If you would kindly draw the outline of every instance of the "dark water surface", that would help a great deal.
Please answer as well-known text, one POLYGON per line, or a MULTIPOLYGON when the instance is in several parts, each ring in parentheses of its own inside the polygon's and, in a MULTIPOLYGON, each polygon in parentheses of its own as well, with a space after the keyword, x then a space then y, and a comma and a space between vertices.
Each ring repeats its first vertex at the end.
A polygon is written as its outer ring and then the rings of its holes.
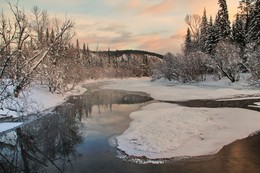
MULTIPOLYGON (((172 159, 163 164, 138 164, 121 159, 117 156, 124 154, 117 150, 114 141, 114 136, 121 134, 128 128, 131 121, 129 117, 130 113, 139 109, 152 100, 147 94, 139 92, 134 92, 107 90, 98 90, 94 91, 90 91, 81 96, 73 96, 64 104, 55 108, 55 110, 50 114, 22 127, 0 136, 0 172, 8 172, 12 173, 19 172, 42 172, 109 173, 179 173, 256 173, 260 172, 260 134, 236 141, 233 143, 224 147, 221 151, 214 155, 210 156, 195 157, 188 159, 178 160, 172 159)), ((183 102, 182 105, 186 106, 207 107, 201 103, 186 105, 183 102)), ((185 103, 190 104, 190 102, 185 103)))

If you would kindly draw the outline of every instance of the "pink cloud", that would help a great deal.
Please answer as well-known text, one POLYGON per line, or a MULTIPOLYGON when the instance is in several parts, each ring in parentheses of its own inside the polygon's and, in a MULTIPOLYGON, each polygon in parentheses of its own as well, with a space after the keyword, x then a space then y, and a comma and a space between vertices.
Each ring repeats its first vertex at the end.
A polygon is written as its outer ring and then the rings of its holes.
POLYGON ((149 7, 145 9, 142 13, 143 14, 155 14, 166 13, 173 10, 175 7, 175 1, 173 0, 163 0, 163 1, 155 5, 149 7))

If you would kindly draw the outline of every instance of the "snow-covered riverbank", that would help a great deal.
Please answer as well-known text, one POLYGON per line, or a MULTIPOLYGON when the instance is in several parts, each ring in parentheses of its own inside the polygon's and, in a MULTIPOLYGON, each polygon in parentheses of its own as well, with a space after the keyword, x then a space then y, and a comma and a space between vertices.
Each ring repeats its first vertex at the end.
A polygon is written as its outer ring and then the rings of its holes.
MULTIPOLYGON (((73 95, 79 95, 85 92, 87 88, 83 88, 81 83, 72 90, 64 94, 54 94, 49 92, 48 89, 38 85, 34 85, 30 87, 27 88, 18 98, 14 98, 11 103, 6 103, 9 108, 5 108, 2 110, 0 110, 0 119, 4 119, 9 117, 16 118, 20 116, 27 116, 27 115, 52 109, 53 108, 65 102, 67 97, 73 95)), ((9 122, 7 123, 0 123, 0 132, 6 131, 6 130, 14 128, 22 124, 23 123, 15 123, 9 122)))
MULTIPOLYGON (((128 129, 121 135, 117 137, 118 143, 118 148, 130 155, 139 157, 144 156, 151 159, 190 156, 196 156, 213 154, 220 150, 223 146, 228 144, 238 139, 244 138, 256 131, 260 130, 260 119, 259 112, 236 108, 189 108, 167 103, 154 103, 145 107, 140 111, 132 113, 130 116, 133 120, 128 129)), ((194 85, 182 85, 169 82, 160 81, 152 83, 147 77, 142 79, 134 79, 112 80, 110 85, 104 86, 104 88, 146 92, 154 98, 158 100, 179 101, 197 99, 212 99, 249 97, 260 98, 260 90, 254 89, 249 89, 242 85, 234 84, 230 84, 227 80, 206 82, 194 85)))
MULTIPOLYGON (((225 145, 230 143, 237 139, 245 138, 252 133, 260 129, 260 119, 259 112, 235 108, 189 108, 173 104, 161 103, 153 103, 130 115, 133 120, 128 129, 121 135, 117 137, 118 143, 118 148, 133 156, 144 156, 151 159, 176 157, 205 155, 215 153, 225 145)), ((215 99, 244 98, 249 97, 256 98, 260 98, 260 90, 255 88, 251 88, 241 83, 231 83, 227 80, 201 82, 203 83, 184 85, 167 81, 162 81, 150 82, 150 78, 131 78, 129 79, 112 79, 102 80, 108 84, 102 88, 145 92, 149 94, 155 99, 159 100, 176 101, 199 99, 215 99)), ((30 89, 29 95, 28 99, 33 103, 40 105, 37 110, 39 111, 48 109, 64 102, 66 97, 70 95, 83 93, 86 89, 79 84, 72 93, 70 92, 65 95, 50 94, 46 89, 35 86, 30 89)), ((13 127, 21 124, 0 124, 0 132, 2 127, 8 130, 8 126, 13 127)), ((15 112, 9 111, 6 115, 15 116, 20 116, 15 112)), ((28 113, 36 111, 29 107, 24 113, 28 113)), ((102 82, 100 81, 88 81, 85 83, 102 82)), ((3 113, 7 110, 2 110, 3 113)), ((258 106, 259 104, 253 105, 258 106)))

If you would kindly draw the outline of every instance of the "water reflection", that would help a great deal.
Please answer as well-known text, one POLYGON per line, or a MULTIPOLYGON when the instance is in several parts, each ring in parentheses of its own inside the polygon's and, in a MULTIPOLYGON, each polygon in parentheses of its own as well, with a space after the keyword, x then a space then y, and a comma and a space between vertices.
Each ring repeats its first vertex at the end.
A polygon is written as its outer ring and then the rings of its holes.
POLYGON ((90 117, 94 107, 98 107, 97 108, 100 115, 102 109, 107 109, 111 111, 112 111, 113 107, 113 104, 134 104, 146 102, 152 100, 152 98, 147 94, 140 92, 136 92, 108 90, 97 90, 92 92, 88 92, 84 95, 75 97, 75 96, 68 98, 70 99, 66 102, 74 105, 71 111, 77 113, 73 116, 81 122, 83 117, 88 118, 90 117))
POLYGON ((189 168, 189 172, 193 172, 200 173, 198 172, 209 173, 217 173, 221 172, 226 173, 256 173, 260 171, 260 150, 259 146, 260 140, 260 134, 254 136, 246 138, 247 139, 238 140, 229 145, 225 146, 215 155, 211 156, 207 156, 201 157, 197 159, 192 159, 185 164, 187 168, 189 168))
POLYGON ((0 143, 1 147, 0 152, 1 157, 0 162, 0 172, 8 172, 12 173, 19 172, 42 172, 47 165, 52 165, 56 168, 58 172, 62 172, 64 168, 64 164, 68 162, 72 159, 79 156, 74 149, 74 145, 80 143, 82 139, 77 129, 79 129, 75 120, 71 115, 70 109, 66 107, 59 107, 52 115, 48 115, 48 117, 40 119, 22 127, 8 133, 0 137, 0 143))
POLYGON ((72 160, 76 160, 80 155, 77 151, 75 145, 83 142, 83 137, 80 133, 81 122, 83 118, 90 118, 94 107, 98 107, 99 113, 101 113, 101 107, 112 111, 114 104, 130 104, 139 103, 152 100, 148 95, 142 93, 104 90, 101 91, 88 92, 84 95, 70 97, 68 101, 62 105, 55 108, 53 112, 20 128, 0 136, 0 172, 9 173, 24 172, 28 173, 33 172, 49 172, 50 170, 56 172, 64 172, 66 166, 70 164, 72 160))
MULTIPOLYGON (((52 113, 20 128, 0 136, 0 173, 37 172, 104 172, 109 173, 118 172, 141 173, 145 172, 154 173, 187 173, 216 173, 223 172, 227 173, 235 172, 239 173, 252 172, 259 172, 260 168, 260 134, 238 141, 226 146, 219 152, 212 156, 205 156, 177 161, 173 159, 163 164, 157 165, 149 164, 141 165, 124 161, 118 157, 118 151, 116 147, 112 147, 108 142, 111 136, 120 134, 127 129, 131 121, 128 115, 140 107, 134 103, 142 103, 152 99, 144 93, 107 90, 97 90, 99 91, 88 92, 81 96, 76 96, 70 97, 66 103, 60 106, 56 107, 52 113), (87 131, 88 134, 83 134, 87 131)), ((219 106, 220 103, 204 101, 194 103, 193 101, 183 103, 184 106, 212 107, 219 106)), ((228 101, 221 102, 224 107, 229 105, 239 107, 243 102, 246 109, 253 101, 239 101, 234 104, 228 101)))

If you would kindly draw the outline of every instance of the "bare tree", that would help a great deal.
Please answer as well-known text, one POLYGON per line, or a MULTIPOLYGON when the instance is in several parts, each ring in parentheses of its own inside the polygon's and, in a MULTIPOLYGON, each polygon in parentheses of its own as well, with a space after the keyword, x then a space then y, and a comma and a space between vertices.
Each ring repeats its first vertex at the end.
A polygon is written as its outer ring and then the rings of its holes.
POLYGON ((202 20, 201 19, 200 15, 194 14, 192 15, 186 15, 185 20, 185 21, 189 27, 191 32, 191 34, 195 41, 197 41, 199 38, 201 23, 202 20))
MULTIPOLYGON (((0 107, 3 107, 4 100, 10 98, 14 97, 18 97, 19 93, 27 86, 29 85, 33 78, 38 67, 49 54, 52 50, 57 49, 62 49, 67 42, 66 39, 71 31, 74 25, 73 21, 66 19, 59 27, 52 42, 49 46, 40 46, 35 50, 30 48, 30 44, 31 40, 39 40, 39 36, 42 37, 37 32, 43 29, 43 23, 38 23, 41 26, 36 26, 37 22, 36 22, 34 27, 37 28, 36 36, 34 35, 35 31, 30 23, 35 23, 29 20, 29 15, 24 12, 25 11, 20 10, 18 4, 11 4, 10 0, 5 0, 9 6, 12 13, 13 18, 9 19, 2 14, 0 25, 0 51, 0 94, 1 92, 0 101, 0 107)), ((43 12, 41 17, 47 20, 47 16, 45 12, 43 12)), ((34 15, 38 15, 39 11, 35 8, 34 15)))
POLYGON ((38 47, 45 46, 43 45, 47 42, 46 41, 44 38, 44 33, 47 29, 49 24, 49 21, 47 11, 44 10, 40 10, 36 5, 32 10, 32 19, 31 26, 36 35, 34 38, 36 43, 38 47))

